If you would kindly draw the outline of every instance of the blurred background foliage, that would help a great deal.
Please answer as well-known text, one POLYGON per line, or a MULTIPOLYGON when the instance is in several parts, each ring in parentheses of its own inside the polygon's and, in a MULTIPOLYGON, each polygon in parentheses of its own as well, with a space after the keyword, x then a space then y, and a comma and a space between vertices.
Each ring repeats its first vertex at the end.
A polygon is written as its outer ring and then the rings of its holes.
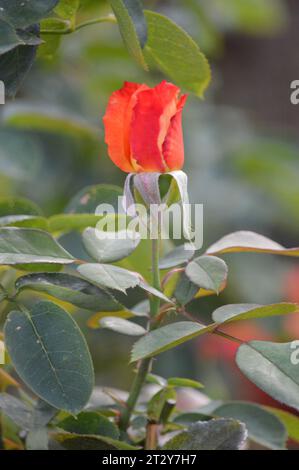
MULTIPOLYGON (((204 204, 204 242, 206 247, 228 232, 243 229, 257 231, 287 246, 298 246, 299 220, 298 109, 290 104, 290 82, 297 78, 298 56, 296 48, 299 38, 299 3, 295 0, 144 0, 145 7, 167 15, 189 32, 207 56, 212 66, 213 80, 204 100, 190 95, 184 113, 184 125, 186 156, 185 172, 189 175, 190 201, 204 204)), ((25 197, 37 204, 46 216, 63 212, 74 195, 85 186, 101 183, 123 185, 125 176, 109 160, 104 142, 102 119, 109 95, 126 80, 154 84, 165 77, 158 72, 147 73, 133 61, 124 47, 117 25, 104 23, 87 27, 69 35, 43 35, 45 42, 39 49, 38 58, 15 98, 0 107, 1 118, 0 137, 0 197, 25 197)), ((230 271, 228 288, 217 298, 198 299, 191 304, 191 313, 207 320, 213 309, 223 304, 236 302, 267 303, 289 300, 299 302, 299 271, 295 261, 269 255, 225 255, 230 271)), ((154 365, 154 372, 166 376, 182 376, 198 379, 206 385, 206 393, 215 398, 245 398, 270 403, 268 399, 242 376, 233 364, 234 346, 214 336, 194 341, 161 355, 154 365)), ((86 325, 89 313, 72 309, 67 304, 67 309, 74 312, 87 335, 96 367, 98 385, 128 388, 131 378, 128 373, 129 339, 108 331, 90 331, 86 325)), ((289 340, 299 336, 299 320, 296 315, 290 318, 251 322, 231 327, 235 335, 243 338, 289 340)), ((110 13, 110 6, 103 0, 81 0, 77 16, 82 21, 110 13)), ((81 251, 76 233, 62 237, 62 243, 74 253, 81 251)), ((147 247, 135 259, 135 269, 146 270, 147 247)), ((2 269, 0 276, 7 283, 8 270, 2 269)), ((47 20, 43 20, 42 29, 47 27, 47 20)))

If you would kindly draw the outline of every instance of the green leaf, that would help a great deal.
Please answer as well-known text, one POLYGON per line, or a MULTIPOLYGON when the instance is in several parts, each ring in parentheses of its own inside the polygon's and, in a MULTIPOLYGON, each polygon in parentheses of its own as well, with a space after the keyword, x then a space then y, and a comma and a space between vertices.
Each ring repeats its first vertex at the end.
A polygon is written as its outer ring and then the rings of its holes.
POLYGON ((254 383, 265 392, 275 399, 289 406, 299 410, 299 368, 293 360, 293 354, 297 354, 293 343, 278 343, 259 341, 251 341, 240 346, 236 356, 236 362, 241 371, 254 383))
POLYGON ((228 270, 227 266, 225 262, 219 258, 212 256, 201 256, 190 262, 187 266, 185 271, 187 276, 192 282, 198 286, 207 290, 211 290, 217 293, 220 291, 222 284, 226 281, 227 277, 228 270))
MULTIPOLYGON (((95 227, 99 222, 103 220, 103 216, 99 216, 92 214, 85 214, 60 214, 53 216, 48 219, 48 227, 50 232, 54 233, 75 231, 79 231, 83 230, 88 227, 95 227)), ((119 226, 126 226, 127 217, 123 214, 108 214, 104 217, 108 224, 112 223, 113 228, 114 226, 117 231, 119 226)))
POLYGON ((99 435, 109 437, 113 439, 119 439, 119 431, 116 425, 104 416, 96 412, 86 412, 84 411, 75 417, 73 416, 69 416, 58 423, 58 427, 68 432, 77 434, 90 435, 99 435))
POLYGON ((131 361, 133 362, 148 357, 154 356, 196 337, 209 331, 215 327, 215 325, 211 325, 206 327, 198 323, 185 321, 183 322, 178 322, 168 325, 162 327, 152 331, 136 342, 133 347, 131 361))
POLYGON ((201 389, 204 388, 204 385, 197 381, 189 379, 173 377, 174 378, 169 378, 167 382, 168 384, 168 386, 177 387, 185 387, 197 389, 201 389))
POLYGON ((113 318, 117 318, 126 319, 131 318, 135 315, 130 310, 126 310, 124 309, 122 310, 110 312, 106 311, 102 311, 98 312, 90 317, 87 322, 88 327, 92 329, 98 329, 101 327, 100 322, 103 318, 109 316, 113 318))
MULTIPOLYGON (((5 93, 7 97, 14 97, 17 92, 30 69, 34 61, 37 50, 37 45, 20 45, 0 56, 0 80, 4 82, 5 88, 5 93)), ((34 34, 37 34, 37 29, 34 27, 27 32, 34 34)))
POLYGON ((31 25, 38 22, 47 15, 54 9, 57 4, 59 0, 43 0, 42 2, 39 0, 32 0, 28 1, 20 0, 0 0, 0 18, 12 24, 18 28, 23 28, 31 25))
POLYGON ((179 266, 186 263, 192 258, 194 254, 194 250, 190 249, 191 250, 186 250, 185 248, 185 244, 184 244, 175 248, 175 249, 170 252, 160 260, 159 267, 161 269, 168 269, 174 267, 179 266))
POLYGON ((87 279, 101 287, 115 289, 125 293, 128 288, 136 287, 140 283, 140 279, 138 274, 116 266, 104 264, 87 263, 87 264, 82 265, 77 268, 80 274, 87 279))
POLYGON ((68 302, 81 308, 92 310, 117 311, 123 307, 113 296, 109 291, 101 289, 85 280, 72 275, 61 273, 38 273, 36 274, 31 274, 18 278, 15 285, 18 293, 26 289, 30 289, 39 292, 44 292, 63 301, 68 302))
POLYGON ((184 271, 180 277, 177 284, 175 289, 174 296, 179 303, 179 304, 184 305, 185 305, 191 301, 195 296, 198 291, 199 290, 197 285, 192 282, 191 281, 186 275, 184 271))
POLYGON ((287 430, 288 436, 293 440, 299 443, 299 418, 296 416, 292 414, 287 411, 272 407, 266 406, 268 407, 263 407, 267 410, 272 414, 273 414, 278 417, 280 421, 284 424, 287 430))
POLYGON ((121 35, 128 50, 138 63, 145 69, 148 69, 143 55, 142 50, 147 40, 147 25, 144 16, 140 0, 108 0, 117 19, 121 35))
POLYGON ((223 419, 214 419, 207 422, 200 422, 190 425, 187 430, 177 435, 164 445, 163 450, 236 450, 241 449, 244 444, 247 437, 247 432, 244 424, 232 419, 223 419))
POLYGON ((31 216, 23 215, 12 215, 10 216, 0 217, 0 227, 13 227, 30 228, 34 228, 44 230, 48 230, 48 226, 47 219, 42 217, 31 216))
POLYGON ((213 312, 212 316, 214 321, 220 324, 235 321, 246 320, 253 319, 262 318, 280 315, 284 315, 298 312, 299 305, 290 303, 279 303, 277 304, 266 305, 246 304, 235 304, 225 305, 220 307, 213 312))
POLYGON ((190 424, 194 422, 203 421, 209 421, 213 417, 207 414, 195 411, 194 412, 190 411, 192 412, 184 412, 179 414, 174 417, 173 422, 185 426, 190 424))
POLYGON ((225 236, 209 247, 206 253, 209 254, 217 254, 241 252, 267 253, 288 256, 299 257, 299 248, 286 248, 270 239, 254 232, 246 231, 238 231, 225 236))
POLYGON ((144 50, 148 58, 150 63, 154 63, 160 70, 181 86, 194 93, 199 96, 202 96, 209 83, 211 78, 211 74, 208 62, 193 39, 181 28, 171 20, 164 16, 151 11, 144 11, 148 26, 148 40, 144 50))
POLYGON ((167 385, 167 381, 162 377, 155 374, 149 373, 148 373, 146 377, 146 382, 150 384, 154 384, 157 385, 161 387, 165 387, 167 385))
POLYGON ((14 27, 1 19, 0 20, 0 55, 4 54, 15 48, 20 45, 37 45, 41 43, 41 40, 36 36, 30 34, 20 33, 18 34, 14 27))
POLYGON ((155 296, 166 302, 171 303, 173 303, 173 301, 171 300, 161 292, 153 287, 142 280, 140 278, 140 281, 138 285, 141 289, 145 290, 146 292, 155 296))
POLYGON ((38 57, 49 61, 53 60, 54 56, 60 45, 62 36, 58 32, 75 29, 77 12, 80 6, 80 0, 60 0, 53 12, 53 16, 45 18, 41 22, 41 31, 46 31, 54 34, 42 34, 42 37, 46 42, 39 48, 38 57))
POLYGON ((58 264, 68 264, 73 262, 74 258, 47 233, 36 229, 14 228, 0 228, 0 264, 6 265, 27 264, 53 263, 58 264))
POLYGON ((114 316, 108 316, 110 317, 105 317, 100 320, 100 326, 114 331, 120 333, 131 336, 140 336, 146 334, 146 330, 141 326, 137 324, 122 318, 112 317, 114 316))
POLYGON ((60 45, 63 36, 57 32, 59 32, 68 28, 70 25, 69 21, 58 18, 47 18, 42 20, 40 24, 41 31, 48 31, 52 34, 47 34, 41 33, 41 38, 45 41, 41 45, 38 50, 37 57, 45 61, 53 61, 56 53, 60 45))
POLYGON ((22 215, 41 216, 41 210, 36 204, 29 200, 23 198, 3 197, 0 200, 0 218, 11 215, 22 215))
POLYGON ((117 265, 126 269, 140 273, 143 278, 149 282, 151 281, 151 273, 148 268, 151 262, 151 239, 141 239, 139 244, 135 251, 128 257, 118 262, 117 265))
MULTIPOLYGON (((98 134, 98 129, 84 119, 56 107, 46 106, 39 104, 25 103, 15 103, 11 104, 5 108, 3 118, 4 122, 10 126, 18 128, 60 134, 74 138, 80 139, 86 139, 96 143, 99 141, 98 134)), ((30 46, 20 46, 27 50, 30 46)))
POLYGON ((0 198, 0 226, 11 226, 46 229, 48 228, 47 220, 40 216, 41 212, 37 205, 28 200, 20 198, 0 198))
POLYGON ((222 405, 214 410, 213 415, 226 418, 234 418, 244 423, 248 431, 248 437, 252 440, 268 448, 275 450, 281 450, 285 449, 287 435, 286 428, 279 419, 270 412, 255 404, 243 402, 230 402, 222 405))
POLYGON ((94 379, 92 362, 86 342, 80 330, 70 315, 52 302, 43 301, 36 304, 31 311, 14 311, 9 314, 4 329, 6 346, 12 362, 18 374, 25 384, 36 394, 53 407, 77 414, 85 406, 91 395, 94 379))
POLYGON ((73 21, 80 6, 80 0, 60 0, 58 4, 55 9, 55 14, 56 14, 61 18, 68 20, 73 21))
POLYGON ((79 193, 74 196, 66 208, 66 212, 74 214, 96 214, 97 207, 101 204, 111 205, 111 211, 108 207, 104 209, 108 213, 113 213, 118 212, 119 197, 122 197, 124 191, 120 187, 112 185, 104 184, 89 186, 82 189, 79 193))
POLYGON ((140 235, 137 233, 132 231, 108 232, 104 232, 100 230, 88 227, 83 234, 83 244, 88 254, 96 261, 102 263, 111 262, 115 262, 127 257, 136 249, 140 241, 140 235))
POLYGON ((120 441, 113 439, 109 437, 96 435, 82 435, 70 433, 56 433, 52 435, 54 439, 58 441, 63 447, 69 450, 138 450, 141 448, 139 447, 128 444, 124 441, 120 441))
POLYGON ((17 35, 14 28, 6 22, 4 21, 0 18, 0 54, 3 54, 14 48, 21 43, 22 43, 20 39, 17 35))

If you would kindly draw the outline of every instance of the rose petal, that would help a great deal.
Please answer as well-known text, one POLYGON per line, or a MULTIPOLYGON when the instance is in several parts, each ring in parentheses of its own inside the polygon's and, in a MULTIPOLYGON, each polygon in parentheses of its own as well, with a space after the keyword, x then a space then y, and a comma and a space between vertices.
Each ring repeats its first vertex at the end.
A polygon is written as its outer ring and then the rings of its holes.
POLYGON ((151 171, 164 172, 169 170, 164 160, 162 149, 170 124, 172 117, 177 113, 177 99, 180 89, 174 85, 164 81, 154 88, 145 90, 138 93, 136 105, 133 110, 131 130, 131 146, 132 156, 143 171, 151 171))
POLYGON ((147 89, 147 85, 142 85, 135 83, 125 82, 123 88, 114 92, 111 96, 108 105, 105 115, 103 119, 105 130, 105 141, 108 146, 108 153, 110 158, 120 169, 126 172, 133 172, 137 170, 131 159, 130 140, 129 142, 131 120, 133 107, 136 103, 136 97, 138 92, 147 89))
POLYGON ((176 114, 172 117, 168 131, 165 140, 163 144, 163 153, 164 159, 168 168, 172 171, 176 170, 180 170, 183 166, 184 160, 184 146, 182 124, 182 114, 183 108, 186 102, 187 95, 183 95, 180 99, 178 105, 176 114))

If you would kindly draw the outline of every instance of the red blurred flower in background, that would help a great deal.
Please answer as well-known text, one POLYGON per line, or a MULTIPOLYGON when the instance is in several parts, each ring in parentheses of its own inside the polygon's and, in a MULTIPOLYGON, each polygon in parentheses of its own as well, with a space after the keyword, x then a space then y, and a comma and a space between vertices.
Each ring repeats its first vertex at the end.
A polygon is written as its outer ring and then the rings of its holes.
POLYGON ((187 95, 180 96, 180 89, 172 84, 165 81, 151 89, 147 85, 125 82, 124 87, 111 95, 105 115, 103 119, 105 130, 105 140, 108 146, 108 153, 112 161, 122 170, 129 173, 140 172, 158 172, 162 173, 181 169, 184 162, 184 148, 182 126, 182 111, 186 101, 187 95))
MULTIPOLYGON (((281 407, 282 406, 247 379, 240 371, 235 362, 235 356, 239 346, 236 342, 230 342, 219 336, 213 335, 207 335, 198 340, 198 346, 200 357, 207 360, 210 366, 213 364, 224 371, 224 375, 231 389, 230 391, 235 399, 248 400, 271 406, 281 407)), ((245 342, 252 340, 256 340, 271 341, 275 340, 275 336, 262 326, 258 321, 252 320, 235 323, 222 328, 223 331, 245 342)))

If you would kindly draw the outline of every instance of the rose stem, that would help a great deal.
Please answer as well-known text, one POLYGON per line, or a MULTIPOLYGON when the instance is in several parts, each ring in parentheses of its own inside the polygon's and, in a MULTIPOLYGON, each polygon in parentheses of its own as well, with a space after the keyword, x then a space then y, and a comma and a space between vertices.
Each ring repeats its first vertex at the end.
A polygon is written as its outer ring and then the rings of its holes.
MULTIPOLYGON (((124 431, 126 430, 129 424, 131 416, 136 404, 146 377, 148 373, 151 366, 152 358, 146 358, 141 360, 139 366, 138 371, 133 382, 126 405, 126 407, 121 417, 120 422, 120 428, 124 431)), ((161 286, 160 283, 159 259, 159 236, 158 239, 152 239, 152 286, 159 290, 161 286)), ((158 313, 160 305, 160 301, 157 297, 152 296, 150 300, 150 309, 151 317, 155 317, 158 313)))

